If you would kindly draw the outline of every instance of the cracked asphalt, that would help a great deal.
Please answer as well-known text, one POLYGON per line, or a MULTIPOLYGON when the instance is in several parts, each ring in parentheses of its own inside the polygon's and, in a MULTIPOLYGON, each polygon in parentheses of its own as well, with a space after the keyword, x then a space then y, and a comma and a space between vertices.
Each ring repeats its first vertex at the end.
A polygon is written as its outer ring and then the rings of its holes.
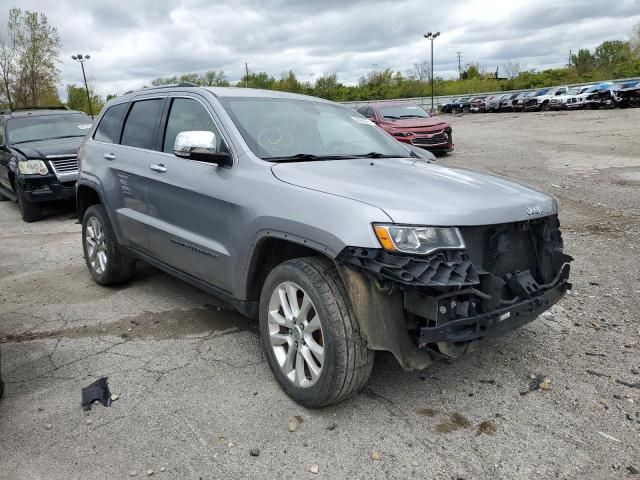
POLYGON ((293 403, 276 385, 262 354, 255 326, 220 301, 150 267, 139 264, 134 280, 117 288, 100 287, 92 281, 82 258, 80 231, 71 208, 58 205, 41 223, 23 224, 15 204, 0 201, 0 345, 6 392, 0 403, 0 479, 77 479, 146 477, 150 468, 156 478, 432 478, 436 479, 631 478, 628 466, 640 467, 640 389, 630 386, 640 381, 640 317, 636 304, 640 294, 640 141, 638 135, 640 109, 537 114, 492 114, 449 117, 455 132, 456 152, 439 162, 477 168, 512 177, 554 193, 561 202, 566 251, 575 257, 571 274, 575 290, 557 306, 530 325, 486 345, 453 364, 439 364, 424 372, 403 372, 389 355, 378 355, 369 385, 354 398, 329 408, 310 410, 293 403), (106 375, 112 392, 120 396, 109 409, 97 404, 88 414, 80 408, 81 388, 106 375), (548 376, 551 388, 525 394, 532 374, 548 376), (303 421, 292 434, 286 427, 298 415, 303 421), (260 450, 259 457, 248 454, 253 447, 260 450), (317 475, 308 470, 317 464, 317 475))

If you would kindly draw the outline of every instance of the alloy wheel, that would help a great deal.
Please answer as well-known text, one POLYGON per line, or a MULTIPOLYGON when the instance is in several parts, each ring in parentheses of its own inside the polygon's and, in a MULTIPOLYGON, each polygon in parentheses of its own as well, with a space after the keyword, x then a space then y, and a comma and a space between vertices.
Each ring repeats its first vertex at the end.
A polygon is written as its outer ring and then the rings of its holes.
POLYGON ((292 383, 301 388, 308 388, 314 385, 320 377, 323 367, 325 350, 323 333, 319 315, 309 295, 298 284, 291 282, 283 282, 274 289, 270 298, 268 316, 268 329, 270 344, 276 360, 282 372, 292 383))
POLYGON ((86 250, 91 267, 98 275, 102 274, 106 270, 108 259, 103 225, 97 217, 93 216, 87 222, 85 238, 86 250))

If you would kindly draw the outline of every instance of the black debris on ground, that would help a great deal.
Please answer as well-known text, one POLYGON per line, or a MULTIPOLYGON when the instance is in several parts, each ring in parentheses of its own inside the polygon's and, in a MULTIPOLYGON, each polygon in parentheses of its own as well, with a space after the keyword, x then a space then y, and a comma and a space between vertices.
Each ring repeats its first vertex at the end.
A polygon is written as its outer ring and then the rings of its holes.
POLYGON ((85 412, 91 410, 92 404, 97 401, 106 407, 110 407, 112 403, 111 396, 108 385, 107 377, 102 377, 86 387, 82 388, 82 407, 85 412))

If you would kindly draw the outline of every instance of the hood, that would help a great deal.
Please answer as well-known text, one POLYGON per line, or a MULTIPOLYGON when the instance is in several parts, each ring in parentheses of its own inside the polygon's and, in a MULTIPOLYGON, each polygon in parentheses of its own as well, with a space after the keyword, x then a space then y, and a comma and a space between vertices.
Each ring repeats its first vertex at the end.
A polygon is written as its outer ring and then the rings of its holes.
POLYGON ((48 156, 53 155, 76 155, 78 148, 84 137, 71 137, 73 138, 53 139, 20 143, 11 146, 13 149, 18 151, 28 159, 44 159, 48 156))
POLYGON ((503 178, 465 169, 443 167, 426 161, 413 159, 358 159, 275 164, 271 169, 275 177, 284 182, 302 187, 352 199, 378 207, 386 213, 395 223, 440 226, 457 226, 482 225, 511 222, 546 216, 557 212, 557 204, 552 196, 503 178))
POLYGON ((429 117, 425 118, 414 118, 396 119, 384 119, 380 122, 383 126, 400 129, 415 128, 427 128, 436 127, 443 128, 447 126, 446 122, 437 117, 429 117))

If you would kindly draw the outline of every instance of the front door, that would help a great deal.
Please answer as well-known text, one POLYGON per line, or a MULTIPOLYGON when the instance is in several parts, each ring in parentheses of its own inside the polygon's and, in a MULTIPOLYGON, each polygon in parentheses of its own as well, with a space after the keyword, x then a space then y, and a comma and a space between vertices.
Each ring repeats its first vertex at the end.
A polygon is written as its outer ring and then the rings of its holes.
POLYGON ((171 99, 166 119, 159 135, 160 151, 148 159, 149 174, 147 188, 147 203, 151 220, 149 226, 149 244, 153 256, 179 270, 227 291, 231 289, 230 272, 232 267, 230 259, 228 222, 231 211, 228 195, 232 169, 178 157, 173 154, 174 141, 178 133, 184 131, 211 131, 216 135, 218 152, 228 148, 204 103, 194 97, 177 97, 171 99))

